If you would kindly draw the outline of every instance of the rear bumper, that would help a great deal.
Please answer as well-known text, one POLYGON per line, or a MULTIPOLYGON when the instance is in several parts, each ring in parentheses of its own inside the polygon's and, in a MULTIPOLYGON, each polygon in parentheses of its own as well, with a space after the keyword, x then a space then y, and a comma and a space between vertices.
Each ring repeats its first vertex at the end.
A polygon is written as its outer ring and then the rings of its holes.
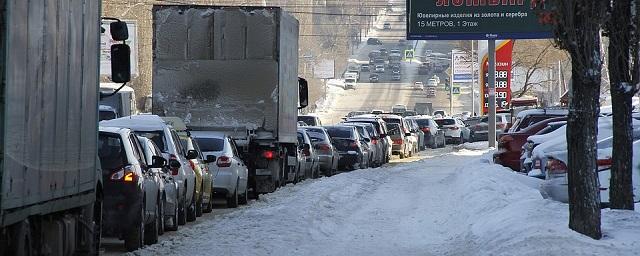
POLYGON ((351 167, 355 165, 355 164, 359 164, 361 162, 361 158, 360 154, 358 154, 340 153, 339 167, 351 167))
POLYGON ((107 183, 105 186, 103 205, 102 222, 103 220, 102 231, 103 236, 108 237, 116 237, 120 238, 124 234, 128 233, 132 229, 136 229, 143 220, 141 216, 143 198, 143 193, 139 187, 134 187, 122 186, 118 184, 111 184, 107 183))

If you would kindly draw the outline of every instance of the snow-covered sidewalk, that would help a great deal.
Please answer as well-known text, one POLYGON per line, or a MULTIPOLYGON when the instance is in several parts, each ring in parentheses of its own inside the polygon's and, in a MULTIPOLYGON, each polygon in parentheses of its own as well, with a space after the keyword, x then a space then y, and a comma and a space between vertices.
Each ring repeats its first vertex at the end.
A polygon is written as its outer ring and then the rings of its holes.
POLYGON ((283 188, 231 213, 221 215, 207 222, 181 229, 176 236, 136 252, 142 255, 415 255, 637 255, 640 251, 640 213, 624 211, 603 211, 603 228, 606 236, 598 242, 568 230, 568 205, 543 199, 537 189, 538 180, 513 173, 502 167, 490 163, 488 150, 474 143, 464 145, 451 153, 451 148, 428 153, 421 161, 373 169, 359 170, 283 188))

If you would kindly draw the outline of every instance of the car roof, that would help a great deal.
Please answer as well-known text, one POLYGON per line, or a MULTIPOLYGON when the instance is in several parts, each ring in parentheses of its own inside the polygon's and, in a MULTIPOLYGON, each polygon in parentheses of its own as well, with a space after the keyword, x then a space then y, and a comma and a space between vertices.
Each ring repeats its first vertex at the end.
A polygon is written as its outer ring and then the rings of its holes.
POLYGON ((522 111, 518 113, 517 118, 523 118, 529 115, 533 115, 537 114, 542 115, 567 115, 568 113, 568 109, 528 109, 522 111))
POLYGON ((99 111, 107 111, 116 112, 116 109, 111 106, 105 105, 99 105, 99 111))
POLYGON ((190 131, 192 137, 197 138, 223 138, 227 135, 223 132, 217 131, 190 131))
POLYGON ((124 136, 128 134, 126 133, 130 133, 130 129, 126 128, 117 127, 99 126, 99 132, 104 132, 108 133, 119 134, 124 136))

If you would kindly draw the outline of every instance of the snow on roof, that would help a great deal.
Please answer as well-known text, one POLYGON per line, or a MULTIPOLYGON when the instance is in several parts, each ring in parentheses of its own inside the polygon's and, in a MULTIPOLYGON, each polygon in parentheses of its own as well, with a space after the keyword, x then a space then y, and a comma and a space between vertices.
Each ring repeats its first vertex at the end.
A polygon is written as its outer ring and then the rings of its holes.
POLYGON ((99 111, 107 111, 116 112, 116 109, 111 106, 105 105, 99 105, 99 111))
POLYGON ((191 135, 195 138, 224 138, 225 134, 224 132, 218 131, 191 131, 191 135))
POLYGON ((129 128, 133 130, 147 131, 154 130, 161 130, 165 127, 168 126, 162 118, 156 115, 135 115, 109 120, 101 121, 100 124, 101 126, 124 127, 129 128))
POLYGON ((118 134, 124 134, 130 130, 127 128, 117 127, 101 126, 103 125, 99 126, 99 130, 100 132, 104 132, 118 134))
POLYGON ((557 109, 553 108, 555 109, 532 109, 524 110, 518 113, 517 118, 520 119, 524 118, 526 116, 536 114, 540 114, 561 115, 567 115, 568 113, 568 109, 560 108, 561 109, 557 109))
MULTIPOLYGON (((122 84, 116 83, 100 83, 100 90, 103 91, 112 92, 114 91, 122 86, 122 84)), ((134 90, 133 88, 128 86, 125 86, 119 91, 124 92, 134 92, 134 90)))

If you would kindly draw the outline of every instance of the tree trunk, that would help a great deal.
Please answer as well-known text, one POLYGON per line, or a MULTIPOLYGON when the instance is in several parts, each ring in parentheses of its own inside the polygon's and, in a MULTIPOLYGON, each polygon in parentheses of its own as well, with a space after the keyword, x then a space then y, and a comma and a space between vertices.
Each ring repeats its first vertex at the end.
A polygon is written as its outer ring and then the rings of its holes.
MULTIPOLYGON (((597 117, 599 113, 599 105, 598 101, 600 88, 600 75, 588 74, 589 70, 599 72, 600 67, 590 62, 583 65, 573 65, 572 72, 573 87, 570 92, 569 103, 570 110, 567 125, 568 167, 569 207, 570 215, 569 228, 595 239, 601 239, 601 214, 599 204, 599 184, 596 169, 596 150, 597 117)), ((599 52, 598 45, 593 43, 593 52, 599 52)))
POLYGON ((611 89, 613 120, 613 141, 612 162, 609 196, 611 209, 634 209, 632 177, 632 157, 633 153, 632 116, 632 98, 635 92, 635 88, 631 87, 630 45, 631 33, 630 29, 631 15, 631 0, 613 0, 612 16, 608 28, 610 41, 609 48, 609 69, 611 89))

